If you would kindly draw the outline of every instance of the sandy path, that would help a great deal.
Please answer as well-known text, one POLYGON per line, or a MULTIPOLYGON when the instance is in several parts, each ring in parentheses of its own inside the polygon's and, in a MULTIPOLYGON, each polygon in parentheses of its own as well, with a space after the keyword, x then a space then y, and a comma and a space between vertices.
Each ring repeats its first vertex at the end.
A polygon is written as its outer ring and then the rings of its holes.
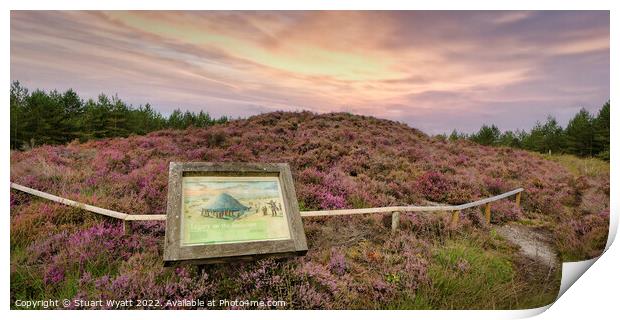
POLYGON ((517 245, 521 248, 521 253, 546 265, 552 268, 556 267, 559 261, 555 250, 551 247, 549 238, 543 234, 527 227, 515 224, 507 224, 500 227, 496 227, 497 233, 507 240, 517 245))

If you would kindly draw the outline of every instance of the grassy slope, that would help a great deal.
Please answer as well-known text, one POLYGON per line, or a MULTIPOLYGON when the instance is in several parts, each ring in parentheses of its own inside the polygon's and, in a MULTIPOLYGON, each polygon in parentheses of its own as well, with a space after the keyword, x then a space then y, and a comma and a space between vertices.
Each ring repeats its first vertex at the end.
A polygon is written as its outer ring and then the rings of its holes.
MULTIPOLYGON (((563 258, 576 260, 596 256, 605 244, 609 210, 609 175, 603 169, 586 173, 573 170, 579 161, 567 156, 550 162, 545 157, 519 150, 479 146, 464 141, 450 142, 431 138, 401 123, 345 114, 315 115, 307 112, 266 114, 205 129, 157 132, 144 136, 41 148, 11 154, 11 179, 24 185, 107 208, 135 214, 164 213, 168 161, 237 161, 288 162, 292 167, 301 209, 352 208, 434 202, 462 203, 522 186, 526 189, 521 210, 507 201, 493 204, 493 223, 521 222, 550 232, 563 258)), ((465 210, 458 230, 449 228, 447 214, 404 214, 399 232, 393 237, 389 231, 389 217, 377 215, 358 217, 313 218, 304 220, 310 250, 306 257, 281 260, 270 259, 234 265, 164 269, 161 264, 163 223, 142 223, 131 236, 124 236, 118 222, 11 191, 11 299, 58 298, 179 299, 183 298, 282 299, 292 308, 510 308, 539 306, 551 302, 557 292, 559 272, 545 269, 519 255, 519 251, 482 224, 480 209, 465 210)))

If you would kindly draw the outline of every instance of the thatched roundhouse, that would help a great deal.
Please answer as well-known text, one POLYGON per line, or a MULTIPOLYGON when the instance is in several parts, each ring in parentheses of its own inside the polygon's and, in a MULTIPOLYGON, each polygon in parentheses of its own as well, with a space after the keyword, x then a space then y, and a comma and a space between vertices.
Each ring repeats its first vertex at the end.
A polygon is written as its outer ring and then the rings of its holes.
POLYGON ((250 207, 245 206, 236 199, 227 193, 222 193, 209 200, 205 206, 201 210, 201 215, 207 217, 211 217, 225 219, 235 219, 243 215, 250 207))

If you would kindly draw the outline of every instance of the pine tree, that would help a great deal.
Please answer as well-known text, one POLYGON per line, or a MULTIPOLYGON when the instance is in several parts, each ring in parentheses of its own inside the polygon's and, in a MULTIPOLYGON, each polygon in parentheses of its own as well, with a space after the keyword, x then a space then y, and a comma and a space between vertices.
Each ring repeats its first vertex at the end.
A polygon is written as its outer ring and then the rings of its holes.
POLYGON ((494 125, 489 126, 483 125, 479 131, 471 136, 470 139, 475 142, 484 145, 495 145, 498 141, 501 133, 499 129, 494 125))
POLYGON ((567 151, 570 153, 581 156, 593 156, 594 133, 592 119, 592 118, 588 111, 583 108, 569 121, 566 131, 566 135, 567 151))
POLYGON ((25 114, 25 106, 26 100, 29 95, 28 90, 22 86, 17 80, 11 84, 10 93, 10 145, 11 149, 18 149, 23 147, 27 141, 25 137, 25 124, 24 120, 25 114))
POLYGON ((184 129, 191 126, 198 127, 204 127, 229 121, 227 117, 222 117, 216 120, 211 118, 207 112, 201 111, 197 113, 187 111, 182 113, 180 109, 175 110, 168 118, 164 117, 147 103, 144 107, 134 108, 124 102, 116 96, 110 98, 103 94, 99 95, 96 100, 90 99, 85 102, 71 89, 61 93, 54 91, 46 92, 42 90, 36 90, 31 93, 17 81, 11 83, 10 100, 10 144, 12 149, 18 149, 43 144, 63 144, 78 138, 82 141, 110 137, 123 137, 133 134, 145 134, 149 132, 166 128, 184 129))
POLYGON ((610 103, 608 100, 602 107, 599 111, 597 117, 593 120, 594 140, 594 149, 593 153, 598 157, 604 160, 609 160, 610 152, 610 103))
POLYGON ((547 120, 543 125, 539 122, 536 123, 523 143, 526 149, 543 153, 559 153, 565 148, 564 137, 564 133, 562 128, 554 117, 548 115, 547 120))
POLYGON ((499 138, 497 143, 500 145, 510 147, 516 148, 520 148, 521 146, 521 141, 518 136, 518 135, 511 131, 507 131, 503 133, 502 133, 499 138))

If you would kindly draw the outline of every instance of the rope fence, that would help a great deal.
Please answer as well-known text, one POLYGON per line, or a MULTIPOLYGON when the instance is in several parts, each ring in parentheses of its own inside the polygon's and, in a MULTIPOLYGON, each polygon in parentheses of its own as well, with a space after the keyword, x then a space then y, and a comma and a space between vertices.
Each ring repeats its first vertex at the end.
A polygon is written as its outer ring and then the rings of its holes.
MULTIPOLYGON (((337 216, 361 214, 384 213, 392 213, 392 222, 391 227, 393 233, 397 231, 401 212, 430 212, 437 211, 452 212, 451 223, 454 226, 458 225, 460 217, 461 210, 479 206, 485 205, 485 219, 487 224, 490 224, 491 218, 491 203, 511 196, 516 195, 516 207, 520 206, 521 193, 525 190, 522 187, 511 191, 465 204, 457 205, 421 206, 399 206, 353 209, 324 210, 314 211, 300 211, 302 217, 337 216)), ((86 204, 60 197, 11 182, 11 188, 36 196, 59 203, 117 219, 123 220, 123 226, 126 233, 131 233, 131 221, 161 221, 166 220, 166 215, 161 214, 145 215, 136 215, 119 212, 86 204)))

